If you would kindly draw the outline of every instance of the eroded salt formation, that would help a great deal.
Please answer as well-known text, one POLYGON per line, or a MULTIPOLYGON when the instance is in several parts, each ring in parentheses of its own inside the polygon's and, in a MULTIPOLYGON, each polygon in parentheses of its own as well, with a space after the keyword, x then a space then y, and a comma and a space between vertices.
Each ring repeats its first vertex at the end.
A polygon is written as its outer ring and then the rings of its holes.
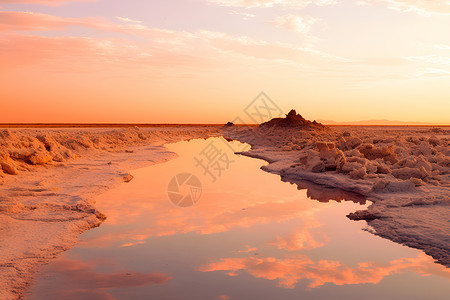
POLYGON ((421 249, 447 267, 450 266, 450 226, 448 219, 450 212, 450 130, 446 127, 441 128, 397 127, 326 127, 321 124, 303 120, 293 110, 285 118, 267 122, 256 128, 252 127, 232 126, 222 129, 227 138, 234 139, 251 144, 253 149, 242 154, 264 159, 270 163, 262 169, 281 175, 284 180, 291 181, 306 180, 323 185, 361 194, 374 203, 365 211, 359 211, 349 215, 351 219, 368 221, 377 234, 403 244, 421 249))

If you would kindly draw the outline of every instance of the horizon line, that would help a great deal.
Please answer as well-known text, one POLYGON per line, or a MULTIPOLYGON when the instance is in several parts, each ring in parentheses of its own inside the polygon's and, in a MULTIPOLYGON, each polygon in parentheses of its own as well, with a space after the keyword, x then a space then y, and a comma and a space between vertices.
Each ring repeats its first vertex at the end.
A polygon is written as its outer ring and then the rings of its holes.
MULTIPOLYGON (((0 123, 0 128, 83 128, 85 127, 90 128, 113 127, 111 128, 130 127, 174 127, 179 126, 194 127, 199 126, 203 127, 210 126, 224 126, 224 123, 119 123, 101 123, 103 122, 96 123, 88 122, 84 123, 58 122, 47 123, 39 122, 34 123, 16 122, 14 123, 0 123)), ((343 127, 347 126, 360 127, 450 127, 450 124, 378 124, 352 124, 344 122, 340 122, 337 124, 333 124, 321 123, 324 125, 332 127, 343 127)), ((251 126, 253 127, 261 124, 233 124, 237 126, 251 126)))

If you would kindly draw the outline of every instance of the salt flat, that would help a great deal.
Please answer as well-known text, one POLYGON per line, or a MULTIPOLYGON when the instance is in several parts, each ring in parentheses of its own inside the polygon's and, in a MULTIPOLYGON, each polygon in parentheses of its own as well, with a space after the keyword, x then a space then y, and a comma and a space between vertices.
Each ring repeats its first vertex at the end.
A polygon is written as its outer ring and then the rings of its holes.
POLYGON ((264 159, 270 163, 263 170, 278 174, 286 181, 304 180, 364 195, 374 203, 366 210, 349 214, 350 219, 367 221, 372 232, 386 238, 424 251, 446 267, 450 266, 450 245, 448 216, 450 211, 450 156, 448 128, 394 127, 337 127, 325 128, 311 122, 296 127, 284 121, 280 124, 267 124, 259 127, 231 126, 220 128, 216 126, 101 129, 97 128, 39 129, 5 129, 0 132, 0 299, 14 299, 20 297, 39 266, 76 244, 79 233, 100 225, 106 216, 95 208, 95 198, 112 187, 132 180, 129 170, 167 161, 177 156, 165 148, 164 144, 183 140, 223 135, 252 145, 252 149, 242 154, 264 159))

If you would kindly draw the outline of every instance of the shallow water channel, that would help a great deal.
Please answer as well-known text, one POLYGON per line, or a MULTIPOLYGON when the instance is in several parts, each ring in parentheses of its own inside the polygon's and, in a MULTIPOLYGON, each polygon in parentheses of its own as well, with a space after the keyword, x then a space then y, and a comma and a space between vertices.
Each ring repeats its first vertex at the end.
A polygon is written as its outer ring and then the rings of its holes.
POLYGON ((134 180, 107 192, 97 199, 97 208, 108 217, 102 225, 81 235, 79 244, 61 255, 43 268, 28 292, 27 299, 256 299, 443 299, 449 295, 449 273, 421 251, 403 246, 369 233, 366 222, 356 222, 345 218, 346 214, 369 205, 362 197, 303 183, 295 184, 282 182, 279 176, 259 170, 267 162, 233 154, 232 150, 243 145, 236 142, 225 142, 222 137, 171 144, 166 147, 180 155, 178 159, 133 171, 134 180))

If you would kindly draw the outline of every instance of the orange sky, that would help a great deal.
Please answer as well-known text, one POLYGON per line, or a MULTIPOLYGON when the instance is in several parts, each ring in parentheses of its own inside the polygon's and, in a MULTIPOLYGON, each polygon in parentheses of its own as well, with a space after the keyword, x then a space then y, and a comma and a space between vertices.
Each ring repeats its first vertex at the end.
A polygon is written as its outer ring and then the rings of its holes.
POLYGON ((245 108, 261 91, 265 91, 284 112, 294 108, 307 118, 346 121, 382 119, 450 124, 450 3, 445 1, 393 0, 305 0, 289 1, 261 0, 169 0, 165 1, 73 0, 0 0, 0 122, 66 122, 223 123, 242 115, 245 108))

